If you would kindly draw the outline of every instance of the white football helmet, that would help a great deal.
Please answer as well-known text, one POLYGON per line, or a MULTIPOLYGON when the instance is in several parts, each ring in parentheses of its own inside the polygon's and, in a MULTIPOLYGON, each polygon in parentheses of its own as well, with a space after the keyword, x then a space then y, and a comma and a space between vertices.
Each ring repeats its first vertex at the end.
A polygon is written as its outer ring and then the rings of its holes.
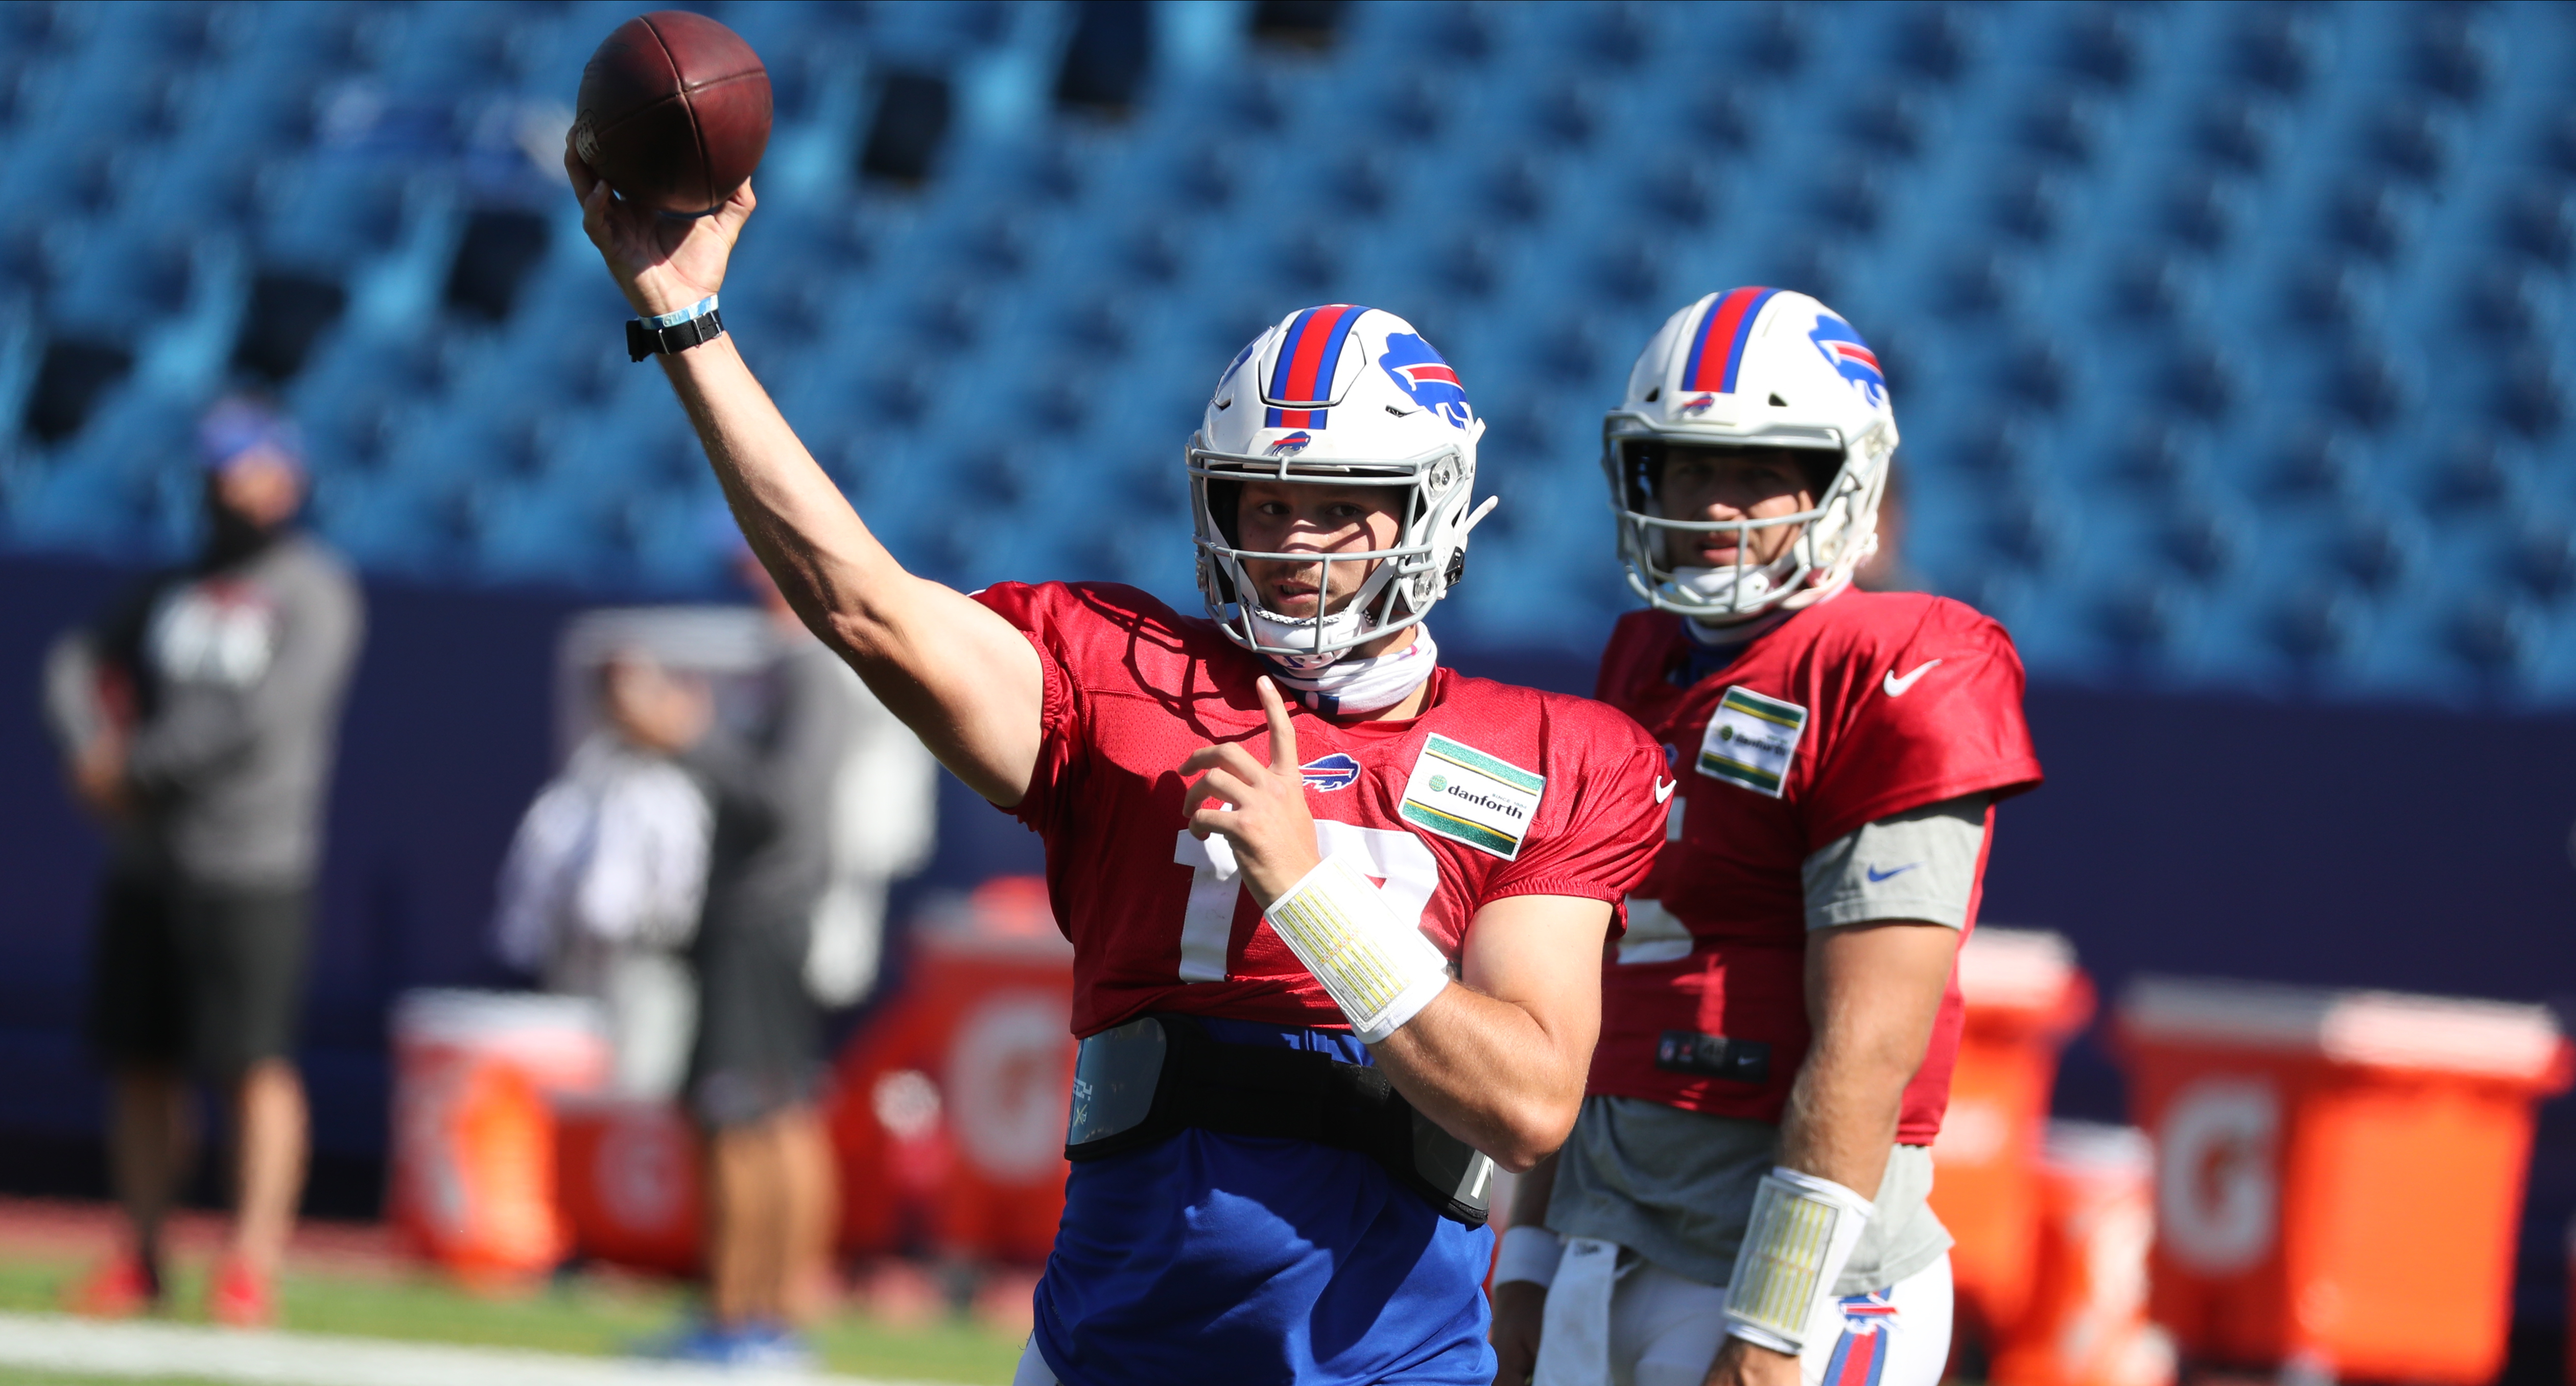
POLYGON ((1876 517, 1898 435, 1884 377, 1874 354, 1849 323, 1809 295, 1767 288, 1747 287, 1705 297, 1670 317, 1636 361, 1621 406, 1605 415, 1603 460, 1630 586, 1650 604, 1710 624, 1729 624, 1811 603, 1838 589, 1877 547, 1876 517), (1766 519, 1706 522, 1662 515, 1655 491, 1666 446, 1679 445, 1806 449, 1835 455, 1838 465, 1807 511, 1766 519), (1740 542, 1732 568, 1705 569, 1674 566, 1665 552, 1666 533, 1735 531, 1740 542), (1769 565, 1750 564, 1752 532, 1784 526, 1802 526, 1795 541, 1769 565))
POLYGON ((1382 310, 1336 303, 1294 312, 1247 345, 1223 373, 1187 452, 1198 556, 1197 577, 1210 615, 1240 644, 1302 672, 1328 666, 1362 642, 1418 622, 1462 574, 1468 533, 1495 502, 1470 511, 1477 441, 1484 429, 1454 371, 1406 321, 1382 310), (1325 564, 1361 562, 1372 566, 1360 589, 1340 610, 1296 620, 1259 609, 1242 566, 1245 559, 1316 560, 1319 555, 1258 552, 1240 548, 1236 521, 1240 485, 1250 479, 1388 487, 1401 491, 1399 536, 1393 548, 1320 556, 1325 564))

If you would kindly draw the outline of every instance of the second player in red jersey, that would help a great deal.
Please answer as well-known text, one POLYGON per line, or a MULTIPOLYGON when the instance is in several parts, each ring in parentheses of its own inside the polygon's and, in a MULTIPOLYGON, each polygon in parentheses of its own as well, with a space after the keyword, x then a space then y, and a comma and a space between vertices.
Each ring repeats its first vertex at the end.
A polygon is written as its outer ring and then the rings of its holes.
MULTIPOLYGON (((1605 976, 1604 1024, 1588 1091, 1642 1098, 1685 1109, 1778 1123, 1810 1036, 1803 982, 1808 923, 1805 864, 1814 852, 1874 821, 1945 801, 2030 787, 2040 774, 2021 715, 2022 667, 1997 624, 1955 601, 1913 593, 1868 593, 1847 587, 1744 646, 1731 662, 1701 674, 1706 658, 1678 613, 1640 610, 1620 619, 1603 659, 1599 692, 1675 749, 1678 785, 1665 849, 1632 907, 1630 928, 1605 976), (1768 1045, 1762 1081, 1717 1076, 1657 1062, 1663 1034, 1680 1029, 1768 1045)), ((1896 1138, 1902 1145, 1928 1145, 1939 1130, 1963 1012, 1955 977, 1948 984, 1921 1069, 1906 1089, 1896 1138)), ((1868 867, 1892 874, 1924 870, 1893 860, 1868 867)))
POLYGON ((1954 956, 1974 922, 1996 799, 2035 785, 2040 774, 2021 715, 2022 668, 2003 630, 1965 606, 1935 597, 1855 590, 1897 436, 1877 358, 1848 323, 1806 295, 1750 287, 1707 297, 1673 316, 1639 359, 1621 405, 1606 416, 1604 457, 1631 587, 1654 608, 1620 619, 1600 667, 1599 696, 1637 717, 1663 745, 1671 765, 1665 843, 1604 972, 1603 1023, 1582 1116, 1565 1149, 1525 1185, 1495 1279, 1502 1380, 1560 1386, 1606 1380, 1649 1386, 1934 1386, 1950 1340, 1949 1237, 1928 1207, 1931 1162, 1962 1020, 1954 956))

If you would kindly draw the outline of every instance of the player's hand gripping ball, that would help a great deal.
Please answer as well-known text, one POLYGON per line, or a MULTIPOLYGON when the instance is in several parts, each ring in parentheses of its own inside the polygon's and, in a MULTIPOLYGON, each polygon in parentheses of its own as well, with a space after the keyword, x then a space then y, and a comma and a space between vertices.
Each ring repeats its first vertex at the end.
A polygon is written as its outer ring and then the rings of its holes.
POLYGON ((747 42, 718 21, 686 11, 655 11, 622 23, 596 50, 583 72, 571 134, 571 149, 625 201, 656 212, 699 217, 719 210, 750 177, 765 151, 772 121, 772 93, 766 70, 747 42))

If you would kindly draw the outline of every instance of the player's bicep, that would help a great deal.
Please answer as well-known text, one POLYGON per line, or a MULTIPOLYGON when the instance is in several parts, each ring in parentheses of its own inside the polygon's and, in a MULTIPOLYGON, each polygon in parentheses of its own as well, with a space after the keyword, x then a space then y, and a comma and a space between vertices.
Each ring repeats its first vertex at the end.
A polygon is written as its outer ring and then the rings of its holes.
POLYGON ((1045 665, 1024 631, 973 597, 932 581, 904 575, 901 594, 865 632, 852 632, 834 642, 887 709, 914 731, 925 747, 974 791, 1003 808, 1015 807, 1028 791, 1044 741, 1045 665))
POLYGON ((1548 1035, 1554 1048, 1578 1061, 1587 1061, 1599 1027, 1601 952, 1611 917, 1610 903, 1592 898, 1530 894, 1492 900, 1477 912, 1460 959, 1461 979, 1475 991, 1524 1009, 1548 1035))

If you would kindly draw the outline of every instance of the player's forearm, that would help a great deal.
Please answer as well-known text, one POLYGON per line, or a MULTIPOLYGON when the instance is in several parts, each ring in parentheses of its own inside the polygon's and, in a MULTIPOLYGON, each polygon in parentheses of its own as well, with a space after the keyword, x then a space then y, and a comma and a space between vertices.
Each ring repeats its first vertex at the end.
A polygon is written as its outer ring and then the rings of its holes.
POLYGON ((815 461, 740 357, 729 335, 661 359, 751 547, 805 625, 847 660, 881 701, 971 788, 999 805, 1014 806, 1025 793, 1039 747, 1043 676, 1034 652, 1019 631, 971 598, 906 572, 871 532, 815 461))
POLYGON ((865 657, 887 642, 911 579, 876 539, 812 457, 741 358, 728 335, 660 359, 750 544, 798 614, 818 637, 865 657))
POLYGON ((1905 1091, 1924 1061, 1958 941, 1955 930, 1913 921, 1880 921, 1818 931, 1809 938, 1806 987, 1813 1037, 1784 1113, 1779 1163, 1874 1197, 1897 1132, 1905 1091))
POLYGON ((1819 1045, 1813 1048, 1793 1087, 1783 1118, 1778 1164, 1838 1183, 1867 1197, 1875 1197, 1897 1129, 1903 1094, 1914 1067, 1889 1062, 1886 1057, 1819 1045))
POLYGON ((1563 1144, 1579 1111, 1593 1035, 1551 1034, 1527 1008, 1452 984, 1414 1019, 1374 1047, 1374 1058, 1405 1098, 1437 1124, 1514 1172, 1528 1171, 1563 1144))

